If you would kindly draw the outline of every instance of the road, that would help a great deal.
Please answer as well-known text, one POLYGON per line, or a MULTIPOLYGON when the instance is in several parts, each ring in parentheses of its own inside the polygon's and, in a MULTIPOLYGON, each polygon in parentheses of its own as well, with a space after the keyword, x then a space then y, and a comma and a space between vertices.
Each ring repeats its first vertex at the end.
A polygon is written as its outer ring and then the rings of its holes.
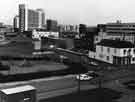
MULTIPOLYGON (((29 85, 35 86, 33 87, 37 88, 37 99, 40 100, 49 98, 53 97, 67 94, 75 92, 78 92, 78 82, 75 77, 75 75, 67 75, 65 76, 53 77, 41 79, 27 81, 19 82, 10 83, 0 84, 0 88, 7 88, 17 86, 30 84, 29 85)), ((121 78, 114 78, 110 77, 111 80, 106 81, 102 83, 102 86, 106 88, 110 88, 119 91, 124 92, 124 93, 123 97, 118 101, 121 102, 130 102, 132 101, 129 101, 135 97, 135 92, 131 90, 126 89, 121 83, 124 81, 132 79, 134 79, 135 77, 129 75, 129 77, 125 74, 127 76, 123 77, 119 76, 121 78), (129 99, 128 101, 128 97, 130 97, 130 100, 129 99)), ((81 81, 80 85, 80 89, 82 90, 86 90, 96 88, 98 84, 90 84, 90 81, 81 81)), ((120 75, 119 72, 118 74, 120 75)), ((112 74, 107 74, 110 75, 112 74)), ((113 73, 112 76, 114 75, 113 73)), ((126 73, 128 72, 124 72, 126 73)))
MULTIPOLYGON (((34 86, 37 90, 37 98, 38 100, 45 99, 53 97, 67 94, 75 92, 78 92, 78 80, 76 80, 75 76, 77 75, 65 75, 67 76, 53 77, 48 78, 33 80, 28 81, 14 82, 10 83, 0 84, 0 89, 13 87, 23 85, 30 85, 34 86)), ((89 81, 84 81, 86 82, 81 82, 80 85, 80 90, 84 90, 96 88, 96 86, 95 85, 91 85, 90 86, 89 81)))
MULTIPOLYGON (((135 79, 135 76, 134 75, 132 76, 133 73, 125 72, 125 75, 124 72, 119 72, 118 71, 117 75, 113 73, 112 72, 112 76, 111 74, 105 75, 109 77, 110 80, 108 80, 102 83, 102 87, 107 88, 108 88, 121 92, 123 92, 122 96, 119 100, 118 98, 118 102, 132 102, 133 98, 135 101, 135 92, 134 90, 130 90, 125 87, 122 83, 132 79, 135 79), (123 73, 123 75, 121 74, 123 73), (110 75, 110 78, 109 76, 110 75), (115 77, 112 77, 113 76, 115 77)), ((42 95, 45 96, 43 95, 48 96, 45 98, 49 98, 50 96, 48 95, 52 95, 54 96, 66 94, 74 92, 77 92, 78 87, 78 83, 75 79, 74 76, 72 77, 60 80, 57 80, 55 83, 59 84, 57 83, 60 82, 64 84, 66 82, 67 79, 68 81, 67 80, 68 85, 66 88, 65 84, 64 87, 67 89, 61 89, 57 87, 58 90, 53 90, 45 94, 39 94, 39 98, 40 96, 42 100, 45 97, 42 97, 42 95), (71 82, 75 84, 72 87, 71 82)), ((85 81, 87 82, 81 82, 81 90, 88 89, 86 90, 96 88, 98 84, 95 84, 95 86, 92 84, 90 84, 90 81, 85 81)), ((60 87, 62 87, 61 84, 60 87)))
MULTIPOLYGON (((74 75, 69 75, 71 76, 67 76, 53 80, 49 80, 45 82, 41 83, 36 83, 38 84, 34 86, 38 87, 38 92, 37 90, 38 94, 37 93, 38 100, 39 100, 52 97, 63 95, 75 92, 78 92, 78 81, 76 80, 74 75)), ((84 81, 86 82, 81 82, 80 85, 80 90, 84 90, 96 88, 96 86, 95 85, 91 85, 90 86, 89 81, 84 81)))
POLYGON ((121 83, 126 82, 133 79, 134 81, 135 77, 127 77, 125 78, 121 78, 114 80, 110 80, 109 82, 103 83, 103 87, 110 88, 114 90, 116 90, 120 92, 124 92, 123 93, 121 98, 116 101, 120 102, 134 102, 131 100, 135 100, 135 90, 132 90, 125 87, 127 86, 125 86, 121 83))

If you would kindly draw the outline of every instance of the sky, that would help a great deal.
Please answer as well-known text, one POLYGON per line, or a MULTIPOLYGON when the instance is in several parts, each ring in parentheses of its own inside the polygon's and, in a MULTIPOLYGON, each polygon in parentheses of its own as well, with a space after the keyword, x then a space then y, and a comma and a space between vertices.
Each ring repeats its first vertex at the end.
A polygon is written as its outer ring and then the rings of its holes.
POLYGON ((135 22, 135 0, 1 0, 0 3, 0 22, 4 22, 6 24, 12 24, 13 22, 13 17, 18 14, 18 5, 22 3, 23 3, 27 4, 29 8, 33 9, 42 8, 44 9, 46 15, 46 19, 53 19, 58 20, 58 23, 61 24, 79 24, 81 23, 89 25, 94 25, 106 23, 110 22, 114 22, 117 20, 122 20, 122 22, 135 22))

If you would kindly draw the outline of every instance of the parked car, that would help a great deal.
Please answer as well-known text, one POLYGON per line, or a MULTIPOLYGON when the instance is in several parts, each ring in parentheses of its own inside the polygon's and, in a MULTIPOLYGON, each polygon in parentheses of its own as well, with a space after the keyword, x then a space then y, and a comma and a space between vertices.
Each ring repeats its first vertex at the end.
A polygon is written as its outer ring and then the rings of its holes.
POLYGON ((3 70, 7 71, 5 70, 10 70, 10 66, 9 65, 5 65, 0 62, 0 71, 5 71, 3 70))
POLYGON ((122 84, 126 86, 126 88, 131 89, 135 89, 135 80, 131 80, 127 82, 125 82, 122 84))
POLYGON ((92 77, 98 77, 100 75, 94 71, 88 71, 86 74, 92 77))
POLYGON ((89 61, 89 65, 98 66, 98 63, 96 62, 91 61, 90 63, 89 61))
POLYGON ((84 81, 88 80, 91 80, 93 77, 86 74, 79 74, 81 75, 77 75, 76 78, 78 80, 86 80, 84 81), (79 77, 80 77, 80 78, 79 79, 79 77))

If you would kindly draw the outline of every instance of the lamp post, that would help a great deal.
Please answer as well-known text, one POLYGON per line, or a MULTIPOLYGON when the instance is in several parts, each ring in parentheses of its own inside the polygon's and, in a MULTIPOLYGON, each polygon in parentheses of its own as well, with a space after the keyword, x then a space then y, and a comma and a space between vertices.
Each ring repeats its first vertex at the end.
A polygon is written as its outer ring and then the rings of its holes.
POLYGON ((127 55, 128 60, 127 63, 127 67, 128 69, 128 64, 131 64, 131 56, 132 58, 131 53, 131 49, 129 49, 127 55))
POLYGON ((78 85, 78 92, 80 95, 80 74, 79 72, 79 76, 78 85))
MULTIPOLYGON (((99 76, 98 84, 98 88, 102 88, 102 84, 103 76, 102 74, 98 74, 99 76)), ((99 69, 103 70, 105 69, 100 69, 103 68, 105 67, 102 65, 101 64, 101 68, 99 69)))

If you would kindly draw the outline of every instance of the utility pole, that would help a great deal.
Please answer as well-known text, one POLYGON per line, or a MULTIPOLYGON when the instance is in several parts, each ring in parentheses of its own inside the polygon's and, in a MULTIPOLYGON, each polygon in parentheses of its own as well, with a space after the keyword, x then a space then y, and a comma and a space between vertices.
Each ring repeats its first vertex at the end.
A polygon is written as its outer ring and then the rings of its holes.
MULTIPOLYGON (((101 73, 99 76, 98 84, 98 88, 102 88, 102 84, 103 76, 101 73)), ((103 65, 102 68, 104 67, 103 65)), ((102 69, 101 68, 101 70, 102 70, 102 69)))
POLYGON ((102 88, 102 77, 101 74, 98 82, 98 87, 99 89, 102 88))
POLYGON ((79 76, 78 85, 78 92, 80 95, 80 74, 79 72, 79 76))

